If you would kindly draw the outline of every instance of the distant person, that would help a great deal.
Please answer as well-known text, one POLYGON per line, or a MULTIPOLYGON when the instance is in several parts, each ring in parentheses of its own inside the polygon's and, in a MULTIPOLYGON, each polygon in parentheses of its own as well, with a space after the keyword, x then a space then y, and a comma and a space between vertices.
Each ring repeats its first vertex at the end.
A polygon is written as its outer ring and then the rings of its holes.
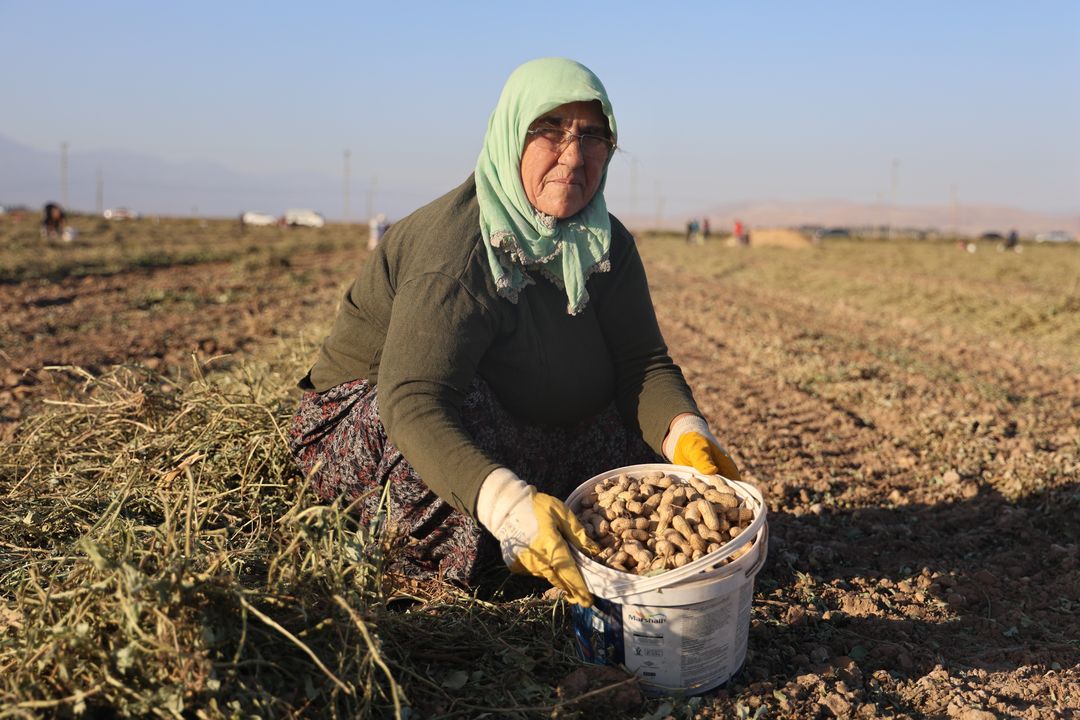
POLYGON ((1016 250, 1019 244, 1019 236, 1016 229, 1012 229, 1007 235, 1004 246, 1006 250, 1016 250))
POLYGON ((698 244, 698 236, 700 228, 699 221, 695 218, 689 221, 687 227, 687 232, 686 241, 690 244, 698 244))
POLYGON ((663 459, 737 480, 739 470, 713 437, 678 364, 673 363, 656 319, 643 264, 632 234, 608 211, 603 192, 617 137, 614 112, 602 83, 588 68, 568 59, 546 58, 522 64, 508 79, 490 120, 473 174, 452 191, 392 225, 342 300, 336 320, 302 386, 305 391, 289 435, 294 456, 320 498, 351 503, 364 525, 376 529, 383 522, 397 530, 392 569, 422 581, 439 577, 469 585, 499 557, 516 572, 540 575, 567 592, 570 601, 589 606, 593 599, 571 555, 570 544, 596 553, 582 526, 563 501, 583 480, 611 468, 663 459))
POLYGON ((750 242, 750 238, 748 229, 741 220, 735 218, 733 229, 733 236, 737 245, 742 246, 748 246, 750 242))
POLYGON ((702 222, 702 237, 704 241, 708 241, 710 234, 710 226, 709 219, 705 218, 702 222))
POLYGON ((41 232, 42 237, 46 239, 60 239, 66 242, 73 241, 77 233, 75 229, 67 224, 66 215, 59 204, 50 202, 45 205, 43 213, 41 232))
POLYGON ((380 213, 369 220, 369 235, 367 247, 368 250, 374 250, 381 242, 390 225, 384 214, 380 213))
POLYGON ((58 238, 61 234, 66 221, 66 216, 59 204, 49 202, 44 207, 44 212, 42 224, 42 236, 49 239, 58 238))

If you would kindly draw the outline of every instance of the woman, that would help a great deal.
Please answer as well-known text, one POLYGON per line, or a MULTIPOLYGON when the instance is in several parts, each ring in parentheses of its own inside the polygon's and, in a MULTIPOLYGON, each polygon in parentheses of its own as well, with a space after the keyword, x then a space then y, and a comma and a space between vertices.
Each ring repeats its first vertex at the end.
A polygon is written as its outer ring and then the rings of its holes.
POLYGON ((560 499, 592 475, 618 466, 669 459, 707 473, 738 477, 738 470, 711 435, 678 368, 669 357, 654 314, 641 261, 628 231, 607 212, 602 190, 618 133, 604 86, 589 69, 571 60, 547 58, 526 63, 511 74, 493 112, 474 174, 458 188, 392 226, 344 298, 332 330, 302 386, 305 392, 292 429, 292 450, 321 497, 354 500, 363 523, 386 521, 402 538, 398 569, 417 578, 437 575, 468 584, 498 552, 511 570, 539 575, 565 591, 572 602, 589 605, 592 599, 570 554, 568 542, 591 552, 598 550, 560 499))

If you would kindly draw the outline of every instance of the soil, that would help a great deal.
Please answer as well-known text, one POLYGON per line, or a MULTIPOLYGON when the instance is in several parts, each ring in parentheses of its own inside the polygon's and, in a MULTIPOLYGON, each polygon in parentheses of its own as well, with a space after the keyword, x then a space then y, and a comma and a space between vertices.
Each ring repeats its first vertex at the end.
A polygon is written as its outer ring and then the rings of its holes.
MULTIPOLYGON (((686 268, 646 256, 654 298, 667 341, 718 434, 769 501, 770 556, 758 576, 748 655, 743 671, 723 688, 695 701, 696 717, 848 717, 1065 718, 1080 714, 1080 381, 1067 361, 1015 342, 879 317, 841 305, 818 308, 792 290, 717 287, 713 278, 688 276, 686 268)), ((364 255, 359 251, 297 253, 286 263, 240 273, 232 263, 206 263, 90 277, 0 285, 0 306, 19 309, 0 324, 0 410, 5 441, 15 436, 20 420, 62 383, 77 382, 77 375, 42 368, 75 364, 92 370, 116 363, 139 362, 172 374, 221 354, 244 355, 284 330, 324 320, 364 255)), ((582 674, 566 686, 603 687, 611 678, 582 674)))
POLYGON ((725 289, 660 261, 650 264, 650 280, 666 338, 711 422, 769 501, 770 557, 759 576, 746 668, 714 715, 721 718, 739 702, 787 717, 923 716, 954 717, 1070 717, 1080 709, 1080 494, 1077 489, 1080 436, 1080 378, 1039 351, 1002 340, 986 351, 986 338, 947 336, 910 322, 893 324, 837 307, 817 307, 790 293, 725 289))
POLYGON ((111 364, 136 363, 167 374, 184 375, 197 365, 254 349, 259 343, 310 323, 312 318, 335 306, 343 285, 365 257, 361 251, 330 252, 301 252, 260 267, 239 267, 232 261, 175 265, 162 268, 138 268, 112 274, 0 284, 0 307, 21 308, 0 321, 0 441, 12 439, 21 418, 39 405, 43 398, 58 395, 58 386, 77 384, 78 374, 48 369, 75 365, 94 373, 111 364))

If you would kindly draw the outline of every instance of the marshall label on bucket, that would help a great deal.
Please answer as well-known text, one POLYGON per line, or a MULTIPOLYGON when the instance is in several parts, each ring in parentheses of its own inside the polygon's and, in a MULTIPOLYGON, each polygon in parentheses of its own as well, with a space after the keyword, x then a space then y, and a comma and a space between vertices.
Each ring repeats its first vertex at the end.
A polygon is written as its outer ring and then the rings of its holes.
POLYGON ((638 674, 649 684, 673 688, 692 688, 706 682, 715 681, 717 671, 726 665, 736 639, 731 616, 736 609, 731 596, 683 607, 624 606, 622 614, 625 663, 627 669, 638 674))
POLYGON ((721 674, 734 655, 743 656, 746 648, 746 634, 734 614, 749 614, 749 604, 744 602, 753 587, 749 586, 739 597, 730 595, 687 606, 674 607, 624 606, 599 598, 593 608, 571 607, 573 625, 580 655, 586 661, 600 664, 623 665, 655 690, 670 689, 703 691, 726 680, 721 674))

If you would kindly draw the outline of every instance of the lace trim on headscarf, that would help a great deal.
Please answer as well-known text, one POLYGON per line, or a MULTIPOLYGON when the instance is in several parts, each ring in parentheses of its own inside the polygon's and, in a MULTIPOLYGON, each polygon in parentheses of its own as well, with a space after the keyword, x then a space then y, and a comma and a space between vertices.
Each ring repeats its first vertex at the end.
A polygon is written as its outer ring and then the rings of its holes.
MULTIPOLYGON (((533 259, 526 256, 515 235, 509 231, 498 231, 491 236, 490 245, 497 250, 500 264, 507 273, 496 279, 496 289, 498 294, 516 305, 521 291, 528 286, 535 284, 535 281, 524 269, 536 269, 559 289, 565 292, 565 283, 563 279, 548 269, 547 265, 562 253, 564 245, 562 240, 557 241, 553 252, 544 257, 533 259), (520 279, 515 283, 515 275, 520 279)), ((568 305, 568 314, 577 315, 587 304, 590 297, 585 284, 592 274, 599 272, 611 272, 610 251, 606 251, 593 265, 583 270, 582 285, 582 296, 573 308, 568 305)), ((550 221, 553 228, 558 218, 536 211, 536 217, 546 224, 550 221)))
POLYGON ((519 283, 515 285, 513 281, 513 275, 509 272, 495 280, 497 293, 501 297, 505 298, 513 304, 517 304, 520 292, 529 285, 535 284, 535 280, 532 277, 518 269, 520 279, 519 283))
POLYGON ((557 241, 554 249, 550 254, 535 259, 528 257, 515 235, 509 231, 497 231, 492 236, 490 242, 493 247, 506 255, 520 266, 525 267, 546 263, 558 257, 562 251, 563 244, 561 239, 557 241))
MULTIPOLYGON (((568 306, 568 314, 572 316, 576 315, 584 309, 590 298, 588 291, 584 284, 594 273, 610 272, 611 268, 609 253, 605 253, 597 262, 584 270, 583 279, 582 296, 576 305, 572 307, 568 306)), ((554 284, 561 290, 565 291, 565 284, 563 280, 545 267, 547 266, 542 266, 538 269, 542 275, 554 284)))

